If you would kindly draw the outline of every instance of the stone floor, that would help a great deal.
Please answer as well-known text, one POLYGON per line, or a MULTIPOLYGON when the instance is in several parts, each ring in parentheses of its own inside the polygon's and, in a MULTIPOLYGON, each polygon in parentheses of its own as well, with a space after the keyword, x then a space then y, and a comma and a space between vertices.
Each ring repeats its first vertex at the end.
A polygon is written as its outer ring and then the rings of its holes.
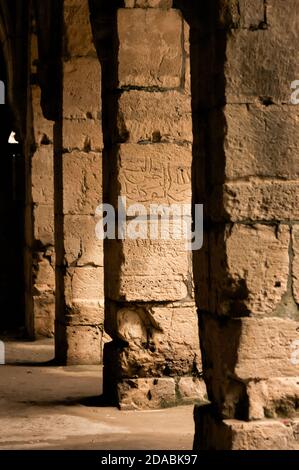
POLYGON ((96 406, 97 400, 101 393, 101 368, 97 366, 56 367, 51 362, 53 355, 53 340, 42 340, 35 342, 16 341, 5 339, 6 365, 0 366, 0 449, 106 449, 113 450, 164 449, 191 450, 194 431, 192 406, 155 411, 136 412, 121 412, 115 408, 96 406))

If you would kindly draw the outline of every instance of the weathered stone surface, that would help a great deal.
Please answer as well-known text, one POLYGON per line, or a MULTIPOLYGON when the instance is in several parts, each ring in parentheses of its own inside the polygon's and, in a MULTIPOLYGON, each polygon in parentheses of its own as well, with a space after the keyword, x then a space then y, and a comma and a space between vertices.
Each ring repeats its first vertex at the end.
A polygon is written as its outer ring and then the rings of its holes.
POLYGON ((210 365, 207 374, 210 379, 215 381, 215 387, 214 392, 225 386, 221 381, 228 380, 233 377, 238 380, 263 379, 278 377, 293 377, 299 374, 299 364, 293 364, 291 358, 293 342, 298 339, 298 322, 291 320, 274 317, 261 319, 249 318, 230 320, 222 324, 218 321, 205 317, 202 339, 210 365))
POLYGON ((94 217, 90 216, 66 215, 64 218, 64 235, 65 259, 68 265, 77 266, 91 265, 96 266, 103 266, 103 241, 96 238, 95 229, 95 221, 94 217))
POLYGON ((294 225, 292 229, 292 248, 293 252, 292 267, 293 292, 294 297, 297 304, 299 304, 299 227, 298 225, 294 225))
POLYGON ((295 418, 294 420, 268 421, 260 421, 249 423, 230 420, 226 421, 225 424, 229 429, 232 434, 232 445, 229 449, 234 450, 299 450, 299 445, 298 436, 299 420, 295 418))
POLYGON ((195 306, 189 307, 166 308, 161 306, 152 308, 150 311, 153 321, 158 327, 158 331, 156 331, 153 337, 158 353, 179 360, 191 360, 200 370, 201 366, 199 348, 198 323, 198 318, 195 306))
POLYGON ((298 413, 299 393, 299 381, 298 377, 284 377, 282 378, 276 378, 255 382, 254 380, 248 383, 247 390, 249 401, 249 419, 254 420, 268 418, 276 419, 281 418, 294 417, 298 413))
POLYGON ((240 15, 239 0, 221 0, 217 6, 217 16, 215 15, 218 22, 217 26, 221 28, 225 28, 230 29, 237 26, 240 20, 240 15))
MULTIPOLYGON (((266 177, 296 179, 299 175, 299 155, 298 110, 295 106, 270 106, 266 107, 261 105, 227 105, 224 109, 222 118, 220 112, 214 114, 211 124, 214 137, 211 151, 220 159, 224 148, 225 160, 225 176, 230 179, 234 179, 246 177, 266 177), (226 132, 223 137, 223 126, 224 119, 226 132)), ((214 164, 215 179, 218 183, 224 178, 220 171, 221 166, 214 164)))
POLYGON ((39 204, 34 206, 33 212, 34 222, 34 239, 42 244, 46 246, 50 245, 54 246, 54 229, 53 206, 47 206, 39 204))
POLYGON ((185 21, 183 21, 184 43, 184 68, 185 70, 184 83, 183 85, 185 94, 191 97, 191 69, 190 48, 190 28, 189 24, 185 21))
POLYGON ((264 420, 249 422, 234 420, 229 420, 219 421, 213 416, 209 406, 205 407, 198 407, 195 413, 196 431, 194 446, 195 450, 292 450, 299 449, 298 434, 299 420, 264 420))
POLYGON ((276 35, 280 35, 282 39, 292 42, 297 34, 297 28, 299 17, 299 11, 298 2, 295 0, 288 0, 287 2, 283 0, 267 0, 267 23, 271 31, 274 31, 276 35))
POLYGON ((127 142, 135 143, 142 142, 188 142, 192 143, 193 138, 192 131, 191 101, 190 97, 177 91, 159 92, 155 92, 133 91, 123 92, 119 101, 119 107, 118 130, 120 137, 125 138, 127 142))
MULTIPOLYGON (((53 207, 54 203, 54 185, 53 172, 54 168, 53 155, 53 146, 51 145, 49 146, 42 146, 37 149, 32 158, 32 177, 31 175, 32 183, 32 198, 35 203, 47 205, 53 207)), ((54 208, 52 217, 54 218, 54 208)))
POLYGON ((119 83, 120 87, 131 86, 171 88, 176 88, 181 85, 182 77, 182 65, 183 61, 182 48, 182 18, 180 12, 173 10, 164 11, 153 9, 118 9, 118 32, 120 45, 119 52, 119 83))
MULTIPOLYGON (((40 254, 39 259, 34 261, 33 268, 34 266, 33 275, 33 279, 36 284, 41 288, 49 288, 53 290, 55 286, 54 266, 49 260, 49 259, 44 257, 42 252, 40 254)), ((36 253, 34 257, 36 257, 36 253)))
MULTIPOLYGON (((166 276, 159 279, 157 276, 146 276, 146 278, 142 278, 142 276, 131 276, 120 276, 119 285, 119 289, 117 292, 113 287, 109 292, 111 298, 116 300, 120 299, 124 299, 127 301, 171 301, 184 299, 187 295, 187 288, 179 275, 167 280, 166 276)), ((112 282, 118 282, 117 279, 112 282)))
POLYGON ((198 321, 195 306, 178 306, 170 305, 166 307, 158 306, 145 306, 144 308, 133 305, 120 309, 115 305, 110 305, 105 318, 105 329, 113 339, 125 341, 123 348, 117 348, 114 352, 115 356, 116 372, 122 378, 176 376, 199 374, 201 367, 198 332, 198 321))
POLYGON ((199 309, 206 312, 210 310, 211 295, 210 290, 210 276, 211 274, 209 262, 209 233, 204 230, 203 239, 203 245, 201 249, 193 252, 193 270, 194 286, 196 303, 199 309))
POLYGON ((66 304, 67 311, 65 315, 64 320, 67 325, 75 327, 78 326, 98 326, 102 331, 104 322, 104 297, 99 301, 91 299, 88 303, 86 300, 77 300, 66 304))
POLYGON ((240 26, 246 28, 250 28, 254 29, 262 26, 265 20, 265 4, 264 0, 239 0, 240 22, 240 26))
MULTIPOLYGON (((225 70, 226 88, 226 99, 228 103, 248 103, 255 102, 258 97, 270 98, 277 103, 282 102, 289 103, 291 96, 290 84, 299 76, 299 65, 296 59, 297 55, 296 44, 296 25, 298 21, 293 12, 290 16, 290 24, 284 29, 282 35, 280 29, 271 28, 267 30, 257 30, 248 32, 247 30, 233 30, 227 38, 225 70), (273 64, 276 65, 273 71, 273 64)), ((294 8, 298 13, 298 7, 294 8)), ((285 11, 282 15, 286 15, 285 11)))
POLYGON ((83 120, 65 119, 63 123, 63 148, 69 151, 76 149, 86 151, 101 151, 103 148, 103 137, 101 128, 101 124, 100 120, 88 119, 83 120))
POLYGON ((68 365, 95 365, 101 363, 102 353, 102 330, 97 326, 85 326, 78 325, 74 326, 70 326, 58 327, 55 340, 59 342, 58 359, 66 361, 68 365))
POLYGON ((41 107, 41 91, 39 86, 32 85, 31 89, 32 99, 32 113, 33 125, 34 137, 36 145, 38 146, 42 145, 45 141, 48 143, 53 143, 53 128, 54 122, 48 120, 44 118, 41 107))
MULTIPOLYGON (((55 306, 55 276, 54 267, 55 263, 54 244, 54 181, 53 174, 54 170, 53 149, 53 122, 44 118, 41 107, 41 91, 39 86, 31 84, 31 111, 33 139, 32 145, 26 156, 26 190, 25 227, 25 281, 26 285, 25 296, 26 324, 27 332, 32 339, 41 336, 53 337, 54 332, 55 306)), ((33 35, 32 58, 36 65, 38 59, 36 39, 33 35)), ((36 69, 32 66, 32 72, 36 73, 36 69)))
POLYGON ((80 58, 72 59, 64 63, 63 113, 64 118, 84 119, 87 117, 95 119, 99 118, 101 110, 100 108, 101 98, 101 86, 100 88, 101 77, 100 64, 97 58, 82 57, 80 58))
POLYGON ((71 56, 81 56, 96 55, 95 47, 94 47, 90 22, 89 15, 90 15, 88 3, 88 0, 67 0, 64 4, 65 46, 66 55, 71 56))
MULTIPOLYGON (((151 204, 190 204, 191 198, 191 172, 192 152, 190 146, 183 146, 172 144, 155 144, 151 145, 123 144, 119 149, 117 167, 117 174, 111 184, 120 184, 119 195, 126 197, 129 204, 136 203, 141 203, 147 207, 151 204)), ((115 200, 115 194, 110 197, 115 200)))
POLYGON ((33 304, 34 326, 34 332, 37 338, 38 336, 54 337, 55 304, 55 295, 53 291, 46 290, 45 292, 38 292, 39 295, 33 295, 33 304))
POLYGON ((62 167, 61 171, 62 187, 56 188, 56 192, 62 191, 62 199, 61 212, 57 214, 57 235, 64 239, 59 241, 59 254, 57 270, 57 309, 58 313, 56 351, 59 360, 75 364, 85 364, 100 363, 101 359, 104 302, 103 243, 96 238, 94 217, 96 208, 102 202, 102 160, 103 138, 101 126, 101 65, 94 46, 90 20, 89 1, 67 0, 64 3, 64 42, 62 120, 61 126, 62 136, 62 167))
POLYGON ((191 266, 189 259, 189 253, 186 251, 184 242, 173 240, 127 240, 122 241, 110 240, 107 244, 107 256, 109 256, 109 266, 107 266, 107 271, 110 281, 107 287, 107 294, 110 298, 115 300, 138 301, 171 301, 184 299, 188 294, 188 283, 190 283, 189 273, 191 266))
POLYGON ((64 188, 63 197, 64 209, 64 213, 76 215, 81 214, 90 215, 94 215, 96 209, 102 199, 102 155, 98 153, 92 152, 86 153, 75 151, 63 155, 63 164, 64 188))
POLYGON ((89 305, 97 307, 102 306, 103 308, 103 300, 104 296, 103 291, 103 269, 94 267, 79 267, 77 268, 69 268, 65 280, 65 288, 66 304, 71 307, 72 305, 77 306, 81 304, 89 306, 89 305))
POLYGON ((286 293, 289 271, 289 253, 290 232, 288 226, 273 227, 265 225, 256 225, 252 226, 235 224, 232 228, 228 227, 225 232, 221 231, 212 233, 210 237, 211 261, 211 290, 210 294, 212 312, 223 315, 238 316, 251 314, 257 316, 271 315, 282 301, 282 297, 286 293))
POLYGON ((262 180, 253 178, 248 181, 243 181, 226 183, 222 188, 215 190, 212 203, 212 217, 217 220, 221 218, 235 222, 238 221, 271 221, 275 220, 282 221, 299 220, 299 185, 297 181, 262 180), (223 198, 223 209, 220 208, 219 198, 223 198))
POLYGON ((147 409, 153 409, 170 407, 176 405, 175 380, 172 378, 158 378, 144 379, 141 378, 137 379, 124 380, 117 385, 120 408, 122 410, 147 409))
POLYGON ((173 0, 125 0, 125 7, 128 8, 171 8, 172 6, 173 0))
POLYGON ((178 382, 178 386, 179 400, 184 404, 198 402, 204 403, 208 401, 206 386, 203 380, 193 377, 181 377, 178 382))

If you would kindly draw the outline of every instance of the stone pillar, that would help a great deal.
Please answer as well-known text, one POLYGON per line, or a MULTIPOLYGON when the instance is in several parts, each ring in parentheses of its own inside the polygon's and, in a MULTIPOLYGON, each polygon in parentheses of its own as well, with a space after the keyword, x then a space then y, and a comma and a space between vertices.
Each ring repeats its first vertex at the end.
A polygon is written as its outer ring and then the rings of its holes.
POLYGON ((299 447, 298 434, 299 361, 297 353, 299 336, 298 283, 298 213, 299 169, 297 156, 299 147, 298 118, 299 108, 291 104, 291 83, 299 77, 299 69, 295 45, 298 33, 299 7, 297 2, 292 0, 260 0, 255 2, 239 1, 239 8, 234 8, 235 2, 222 2, 225 8, 218 10, 218 20, 205 36, 206 45, 210 44, 211 68, 202 62, 198 70, 206 71, 205 80, 213 83, 213 91, 206 101, 197 100, 197 112, 206 118, 205 137, 206 144, 195 163, 197 176, 205 169, 205 180, 195 177, 195 199, 206 204, 206 229, 204 249, 195 256, 197 301, 200 311, 204 374, 211 406, 199 408, 196 415, 197 433, 195 446, 202 449, 291 449, 299 447))
POLYGON ((55 308, 55 261, 54 238, 54 206, 53 127, 54 123, 45 119, 41 109, 41 93, 37 81, 36 65, 38 58, 37 33, 33 30, 31 36, 31 83, 30 87, 31 101, 31 109, 27 139, 31 142, 28 148, 26 159, 26 190, 25 225, 25 291, 26 325, 27 332, 32 339, 38 336, 53 336, 54 332, 55 308))
MULTIPOLYGON (((119 197, 126 198, 127 211, 133 204, 142 204, 146 209, 145 218, 151 205, 191 204, 192 122, 188 64, 189 32, 180 11, 170 8, 172 2, 143 2, 126 2, 126 7, 111 13, 109 31, 107 25, 107 10, 101 13, 96 2, 92 11, 94 30, 103 70, 104 135, 105 139, 104 168, 105 202, 111 203, 120 216, 119 197), (107 27, 107 35, 102 27, 107 27)), ((192 254, 185 249, 185 240, 172 238, 168 240, 156 239, 132 239, 127 235, 123 238, 105 241, 105 329, 112 339, 104 348, 104 395, 123 409, 166 407, 202 399, 205 394, 204 384, 200 381, 201 363, 199 344, 198 321, 194 300, 192 278, 192 254)), ((138 211, 135 206, 135 211, 127 212, 126 227, 135 222, 138 211)), ((176 224, 183 222, 178 214, 171 223, 176 224)), ((144 227, 149 231, 151 224, 146 221, 144 227)))
POLYGON ((56 309, 56 358, 61 362, 71 364, 96 364, 101 362, 101 357, 104 303, 103 298, 103 254, 102 243, 97 240, 95 234, 95 211, 102 198, 102 144, 100 100, 101 96, 100 83, 100 66, 92 40, 87 0, 65 0, 64 5, 64 30, 62 75, 63 101, 61 127, 57 131, 56 140, 61 147, 55 156, 56 240, 57 254, 56 277, 57 284, 56 309))

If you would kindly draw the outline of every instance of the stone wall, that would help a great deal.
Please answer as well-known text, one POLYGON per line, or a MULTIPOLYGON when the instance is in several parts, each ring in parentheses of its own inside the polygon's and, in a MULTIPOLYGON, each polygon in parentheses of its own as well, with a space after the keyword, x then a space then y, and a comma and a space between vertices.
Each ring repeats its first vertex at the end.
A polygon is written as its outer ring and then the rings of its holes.
POLYGON ((202 64, 203 77, 213 85, 205 102, 200 99, 195 104, 205 117, 205 146, 196 166, 198 175, 204 170, 204 176, 194 189, 196 200, 204 201, 206 208, 205 250, 197 253, 195 274, 201 322, 200 329, 204 361, 204 374, 212 406, 206 409, 199 409, 197 417, 199 447, 211 449, 289 449, 298 446, 298 382, 299 366, 291 360, 294 342, 298 340, 299 317, 297 287, 297 207, 298 173, 297 165, 298 135, 296 128, 299 109, 290 104, 291 82, 299 76, 299 69, 294 47, 299 15, 298 3, 292 0, 263 0, 254 2, 223 2, 216 18, 210 18, 210 29, 206 33, 206 46, 214 60, 209 70, 202 64))

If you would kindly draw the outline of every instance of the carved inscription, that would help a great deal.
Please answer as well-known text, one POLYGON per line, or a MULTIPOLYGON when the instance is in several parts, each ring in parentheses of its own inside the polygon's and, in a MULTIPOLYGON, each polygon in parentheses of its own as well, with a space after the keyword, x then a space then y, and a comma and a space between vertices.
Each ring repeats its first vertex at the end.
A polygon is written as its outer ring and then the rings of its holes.
POLYGON ((191 149, 175 145, 155 145, 145 146, 133 145, 124 145, 120 152, 119 179, 121 186, 121 195, 126 196, 130 202, 149 203, 157 203, 161 202, 176 203, 189 203, 191 200, 191 149))

